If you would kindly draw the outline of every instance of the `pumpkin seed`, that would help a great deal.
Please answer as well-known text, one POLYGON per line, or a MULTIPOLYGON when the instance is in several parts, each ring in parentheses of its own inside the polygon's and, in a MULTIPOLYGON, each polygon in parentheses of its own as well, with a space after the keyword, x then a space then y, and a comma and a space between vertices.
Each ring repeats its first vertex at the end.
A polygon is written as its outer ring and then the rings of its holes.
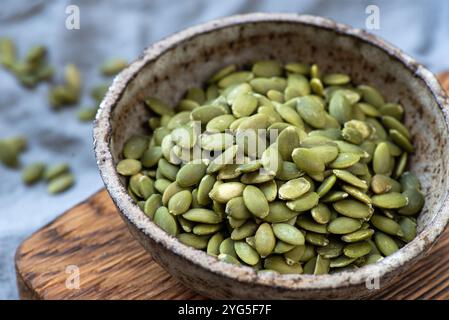
POLYGON ((361 241, 363 242, 359 242, 351 243, 349 244, 344 247, 343 251, 345 255, 346 256, 350 258, 359 258, 366 255, 370 253, 372 249, 370 244, 367 242, 361 241))
POLYGON ((258 228, 255 235, 255 248, 261 257, 264 258, 271 254, 274 249, 276 244, 276 240, 275 236, 271 227, 268 223, 262 223, 258 228))
POLYGON ((348 193, 341 191, 331 191, 322 198, 321 201, 324 203, 332 203, 337 201, 342 200, 348 197, 349 195, 348 193))
POLYGON ((145 202, 143 210, 148 217, 153 220, 154 218, 155 213, 158 208, 162 206, 162 196, 159 194, 152 194, 145 202))
POLYGON ((197 224, 193 227, 192 232, 196 235, 202 236, 214 234, 219 231, 222 227, 222 225, 218 224, 197 224))
POLYGON ((184 244, 192 247, 196 249, 204 249, 207 247, 208 241, 208 237, 195 235, 196 234, 186 233, 182 233, 177 235, 178 240, 184 244))
POLYGON ((302 212, 307 211, 313 208, 317 205, 319 201, 319 197, 317 193, 313 192, 309 192, 299 197, 286 203, 287 207, 294 211, 298 212, 302 212))
POLYGON ((243 193, 243 199, 245 205, 252 214, 259 218, 263 219, 268 215, 269 211, 269 205, 267 200, 263 192, 258 188, 254 186, 249 185, 244 188, 243 193))
POLYGON ((412 241, 416 236, 417 232, 417 226, 416 222, 411 219, 407 217, 403 217, 399 220, 399 224, 401 228, 403 234, 401 238, 403 241, 408 242, 412 241))
POLYGON ((162 101, 154 97, 151 97, 146 100, 145 99, 145 104, 155 113, 161 116, 164 115, 171 115, 174 113, 171 107, 166 104, 162 101))
POLYGON ((219 250, 220 246, 224 239, 223 234, 219 232, 218 232, 212 236, 209 240, 207 245, 207 249, 206 252, 210 255, 214 256, 218 256, 220 254, 219 250))
POLYGON ((370 86, 366 85, 359 85, 357 88, 361 93, 364 101, 378 108, 381 108, 385 103, 383 98, 381 94, 374 88, 370 86))
POLYGON ((304 245, 305 241, 304 235, 301 232, 301 231, 296 228, 295 227, 285 223, 276 223, 278 224, 273 224, 273 231, 276 237, 280 240, 293 245, 304 245))
POLYGON ((359 229, 360 228, 362 223, 359 220, 347 217, 338 217, 338 218, 331 220, 327 228, 330 233, 337 234, 342 234, 342 235, 351 233, 359 229))
POLYGON ((352 153, 339 153, 339 154, 336 159, 329 164, 329 167, 333 169, 345 169, 350 167, 357 163, 360 159, 360 156, 356 154, 352 153))
POLYGON ((54 194, 60 193, 67 190, 68 189, 75 183, 75 179, 73 175, 70 173, 64 173, 62 174, 57 176, 49 181, 48 187, 47 189, 49 193, 54 194))
POLYGON ((341 187, 343 191, 347 192, 348 194, 357 200, 358 200, 368 205, 371 205, 372 202, 370 197, 365 193, 361 190, 352 186, 346 185, 342 185, 341 187))
POLYGON ((101 65, 100 70, 103 75, 108 76, 112 76, 117 74, 121 71, 128 65, 127 61, 121 58, 116 58, 108 60, 101 65))
POLYGON ((317 248, 317 253, 322 257, 330 259, 335 258, 341 255, 343 251, 344 244, 341 242, 337 240, 331 240, 328 245, 317 248))
POLYGON ((204 176, 206 172, 206 168, 207 168, 205 164, 201 163, 190 162, 181 167, 177 173, 176 178, 176 182, 182 187, 188 187, 193 186, 198 184, 204 176))
POLYGON ((340 256, 331 260, 330 263, 330 267, 333 268, 342 268, 347 266, 354 262, 356 259, 357 258, 352 258, 345 256, 341 255, 343 256, 340 256))
POLYGON ((313 96, 303 96, 305 97, 300 97, 297 101, 296 109, 299 114, 304 121, 309 125, 315 128, 324 128, 326 124, 324 107, 320 100, 313 96))
POLYGON ((341 125, 348 121, 351 120, 352 110, 350 101, 343 92, 337 91, 330 100, 329 105, 329 114, 337 120, 341 125))
POLYGON ((389 131, 389 134, 392 140, 404 150, 411 153, 414 152, 414 148, 411 142, 402 134, 398 131, 394 129, 393 129, 389 131))
POLYGON ((229 86, 246 82, 250 81, 254 76, 252 72, 244 71, 238 71, 230 73, 229 74, 221 78, 218 82, 218 86, 221 88, 229 87, 229 86))
POLYGON ((292 265, 287 264, 285 260, 282 256, 273 255, 265 259, 264 264, 264 268, 268 270, 272 270, 277 272, 281 274, 302 274, 303 270, 300 264, 296 263, 292 265))
POLYGON ((234 228, 234 229, 231 234, 231 239, 235 241, 238 240, 242 240, 246 238, 254 235, 258 227, 258 225, 254 222, 250 220, 249 220, 239 227, 234 228))
POLYGON ((367 220, 372 214, 374 210, 368 205, 364 203, 355 200, 351 200, 345 199, 347 200, 341 200, 333 203, 333 207, 336 211, 345 216, 352 218, 359 219, 363 219, 367 220))
POLYGON ((292 200, 298 198, 306 193, 310 190, 311 186, 310 182, 304 178, 298 178, 296 179, 290 180, 288 181, 279 188, 279 198, 285 200, 292 200))
POLYGON ((221 261, 232 264, 239 265, 240 265, 240 261, 239 263, 238 259, 231 255, 225 254, 220 253, 218 256, 218 259, 221 261))
POLYGON ((45 168, 45 164, 41 162, 37 162, 32 164, 31 164, 24 168, 22 172, 22 180, 25 184, 30 185, 35 183, 41 179, 43 175, 45 168))
POLYGON ((322 203, 317 203, 319 204, 315 207, 311 209, 311 215, 314 221, 320 224, 326 224, 330 221, 331 213, 330 209, 324 204, 322 203))
POLYGON ((179 233, 179 228, 176 219, 171 215, 166 207, 162 206, 156 210, 153 222, 170 235, 175 236, 179 233))
POLYGON ((244 241, 236 241, 234 244, 235 251, 238 257, 244 262, 249 265, 255 266, 253 265, 255 265, 259 262, 260 258, 256 250, 254 249, 244 241))
POLYGON ((292 210, 287 206, 285 202, 281 201, 275 201, 270 203, 269 204, 269 211, 268 215, 264 217, 264 221, 268 222, 273 223, 285 222, 297 216, 298 214, 299 213, 292 210))
POLYGON ((395 221, 386 217, 385 217, 381 215, 375 214, 371 217, 371 221, 372 225, 381 231, 387 234, 402 237, 403 233, 400 225, 395 221))
POLYGON ((296 224, 303 229, 307 231, 310 231, 316 233, 323 234, 327 234, 327 230, 326 225, 315 222, 311 217, 305 216, 299 216, 296 221, 296 224))
POLYGON ((329 240, 327 239, 325 235, 311 232, 307 232, 306 234, 305 241, 310 244, 315 246, 322 247, 326 246, 329 244, 329 240))
POLYGON ((376 232, 374 236, 375 243, 377 247, 382 254, 386 256, 388 256, 399 250, 399 248, 394 239, 387 235, 381 232, 376 232))
POLYGON ((242 196, 245 188, 245 185, 241 183, 237 182, 227 182, 219 185, 214 186, 212 190, 209 192, 209 196, 211 199, 216 201, 220 203, 225 203, 229 201, 231 199, 237 197, 242 196))
POLYGON ((420 190, 414 189, 407 189, 401 194, 406 197, 407 201, 407 204, 403 207, 398 210, 400 214, 409 216, 410 215, 414 215, 421 211, 424 205, 424 197, 420 190))
MULTIPOLYGON (((133 159, 125 159, 120 161, 117 165, 116 169, 119 174, 126 176, 130 176, 136 174, 141 170, 142 166, 140 161, 133 159)), ((44 176, 48 177, 48 174, 44 176)))
POLYGON ((274 253, 279 254, 283 254, 289 252, 293 249, 295 248, 295 246, 284 242, 279 240, 278 240, 274 249, 274 253))
POLYGON ((335 184, 337 180, 337 178, 335 175, 331 175, 328 177, 321 183, 316 192, 319 196, 320 198, 327 194, 332 188, 335 184))
POLYGON ((189 208, 192 203, 192 193, 188 190, 183 190, 173 195, 169 200, 168 205, 168 209, 170 213, 176 216, 185 213, 189 208))
POLYGON ((371 198, 372 200, 372 204, 377 207, 387 209, 396 209, 404 207, 408 204, 408 198, 404 195, 400 193, 396 192, 392 192, 384 194, 376 195, 375 195, 371 198))

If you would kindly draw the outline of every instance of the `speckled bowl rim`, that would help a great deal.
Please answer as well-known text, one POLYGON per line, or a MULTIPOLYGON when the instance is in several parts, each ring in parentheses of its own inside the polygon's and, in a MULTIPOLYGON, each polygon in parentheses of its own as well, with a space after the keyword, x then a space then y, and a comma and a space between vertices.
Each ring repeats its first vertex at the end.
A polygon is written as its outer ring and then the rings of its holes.
POLYGON ((317 276, 311 275, 281 275, 274 273, 258 273, 250 267, 236 266, 222 262, 204 252, 187 246, 170 236, 148 219, 127 193, 116 172, 109 145, 112 132, 110 114, 128 84, 146 64, 157 59, 160 55, 181 43, 202 34, 213 32, 220 29, 249 23, 268 22, 277 22, 298 23, 335 31, 336 33, 353 37, 379 48, 393 57, 414 73, 414 75, 423 81, 431 92, 445 119, 446 127, 449 132, 449 99, 434 75, 430 71, 400 50, 381 39, 360 29, 353 28, 322 17, 285 13, 253 13, 223 18, 189 28, 166 38, 148 47, 142 56, 117 76, 101 104, 94 125, 94 149, 101 176, 111 197, 121 212, 124 218, 128 220, 147 236, 175 254, 184 258, 199 268, 204 268, 216 274, 242 282, 290 290, 318 290, 344 287, 363 283, 374 276, 383 277, 418 258, 431 247, 442 233, 449 220, 449 193, 446 189, 446 196, 435 213, 433 219, 414 240, 392 255, 375 264, 352 271, 317 276))

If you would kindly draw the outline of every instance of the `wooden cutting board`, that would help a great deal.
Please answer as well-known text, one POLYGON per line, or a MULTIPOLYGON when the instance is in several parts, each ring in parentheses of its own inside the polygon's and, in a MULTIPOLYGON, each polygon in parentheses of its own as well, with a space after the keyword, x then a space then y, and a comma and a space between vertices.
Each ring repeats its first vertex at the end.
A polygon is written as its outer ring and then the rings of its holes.
MULTIPOLYGON (((21 299, 204 299, 181 284, 162 269, 129 233, 124 223, 116 212, 116 208, 104 188, 82 203, 64 213, 58 218, 26 239, 17 250, 15 259, 18 289, 21 299)), ((434 247, 428 256, 412 268, 394 285, 374 296, 378 299, 449 299, 449 229, 444 234, 434 247)), ((449 90, 449 72, 438 77, 445 88, 449 90)))

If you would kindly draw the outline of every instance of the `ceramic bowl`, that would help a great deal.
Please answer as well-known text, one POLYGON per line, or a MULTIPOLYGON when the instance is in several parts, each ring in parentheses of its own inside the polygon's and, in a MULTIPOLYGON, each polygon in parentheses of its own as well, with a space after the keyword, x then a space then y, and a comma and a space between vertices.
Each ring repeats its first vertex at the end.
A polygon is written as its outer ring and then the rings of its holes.
POLYGON ((396 48, 371 34, 319 17, 290 14, 269 14, 255 13, 225 18, 187 29, 150 46, 142 56, 117 76, 101 105, 94 128, 94 148, 100 172, 109 193, 133 235, 162 267, 187 286, 205 296, 213 298, 281 299, 299 299, 362 298, 378 292, 386 287, 425 254, 443 232, 449 217, 449 131, 448 98, 432 73, 396 48), (308 275, 281 275, 274 273, 258 273, 251 268, 223 263, 201 251, 188 247, 166 233, 148 219, 126 192, 123 179, 115 170, 116 164, 121 158, 121 151, 125 141, 132 135, 147 131, 148 108, 142 103, 146 97, 155 96, 174 106, 189 87, 200 85, 218 69, 231 63, 242 65, 261 59, 275 59, 284 62, 298 61, 318 64, 323 72, 345 72, 356 82, 373 85, 381 91, 388 101, 399 102, 406 108, 405 122, 413 137, 416 151, 411 158, 410 168, 420 177, 426 197, 426 204, 418 220, 418 236, 397 252, 378 263, 350 271, 318 276, 308 275), (373 283, 379 283, 380 289, 373 289, 373 283))

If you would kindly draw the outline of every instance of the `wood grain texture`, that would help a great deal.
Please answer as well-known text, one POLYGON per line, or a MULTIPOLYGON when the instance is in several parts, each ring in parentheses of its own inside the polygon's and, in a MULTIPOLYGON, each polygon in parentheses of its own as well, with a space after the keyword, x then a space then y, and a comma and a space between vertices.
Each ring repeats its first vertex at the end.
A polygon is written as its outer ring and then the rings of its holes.
MULTIPOLYGON (((78 205, 32 235, 21 244, 16 253, 16 272, 19 291, 21 299, 204 299, 179 283, 161 268, 143 248, 132 238, 118 214, 112 201, 105 190, 101 190, 82 203, 78 205), (70 289, 65 285, 71 274, 67 272, 67 266, 78 266, 80 274, 79 289, 70 289)), ((449 299, 449 229, 443 235, 426 258, 410 269, 408 273, 393 285, 375 295, 375 299, 449 299)), ((439 76, 440 82, 449 90, 449 72, 439 76)))

